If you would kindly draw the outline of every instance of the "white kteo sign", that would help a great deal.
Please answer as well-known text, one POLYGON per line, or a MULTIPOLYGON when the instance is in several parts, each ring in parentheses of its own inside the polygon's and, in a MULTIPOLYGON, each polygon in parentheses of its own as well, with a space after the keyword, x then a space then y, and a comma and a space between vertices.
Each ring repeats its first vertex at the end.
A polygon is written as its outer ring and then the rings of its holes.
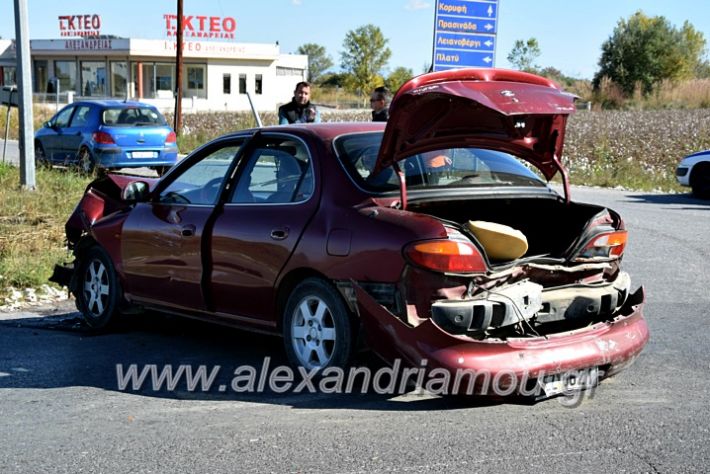
POLYGON ((79 36, 83 37, 90 36, 99 36, 101 25, 101 17, 97 14, 84 14, 80 15, 63 15, 58 17, 59 23, 60 35, 64 37, 72 37, 79 36))

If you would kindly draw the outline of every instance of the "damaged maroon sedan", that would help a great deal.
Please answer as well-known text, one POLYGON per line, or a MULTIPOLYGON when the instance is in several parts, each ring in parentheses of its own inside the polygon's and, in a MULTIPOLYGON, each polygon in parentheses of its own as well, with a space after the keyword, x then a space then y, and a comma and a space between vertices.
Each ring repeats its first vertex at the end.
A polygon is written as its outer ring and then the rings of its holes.
POLYGON ((649 338, 642 312, 643 289, 632 292, 629 275, 619 269, 628 236, 620 215, 605 207, 570 202, 567 174, 560 162, 567 118, 574 110, 574 98, 547 79, 515 71, 466 69, 422 75, 406 83, 392 100, 389 123, 334 123, 270 127, 236 132, 203 145, 159 180, 110 175, 92 183, 65 227, 76 261, 65 277, 89 326, 104 328, 117 313, 138 308, 152 309, 283 336, 289 361, 310 370, 349 364, 361 334, 369 347, 389 362, 399 359, 409 366, 524 375, 543 385, 548 395, 560 390, 555 376, 566 371, 584 371, 598 378, 615 374, 635 359, 649 338), (546 183, 560 172, 565 195, 558 194, 546 183))

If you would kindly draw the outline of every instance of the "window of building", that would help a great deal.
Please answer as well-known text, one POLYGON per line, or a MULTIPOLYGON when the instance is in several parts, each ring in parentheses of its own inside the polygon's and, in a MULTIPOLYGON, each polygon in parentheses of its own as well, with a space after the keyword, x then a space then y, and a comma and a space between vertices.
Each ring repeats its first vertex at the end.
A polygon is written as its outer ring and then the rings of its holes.
POLYGON ((187 65, 184 83, 184 89, 183 97, 191 97, 206 98, 205 78, 206 74, 206 66, 202 65, 187 65))
POLYGON ((54 61, 54 76, 59 80, 60 92, 67 92, 69 91, 76 92, 77 80, 77 73, 76 62, 72 60, 64 60, 60 61, 54 61))
POLYGON ((175 67, 173 64, 165 63, 160 64, 155 64, 154 71, 155 69, 155 82, 156 98, 170 98, 174 97, 175 81, 175 67))
POLYGON ((107 79, 106 66, 105 62, 85 61, 81 61, 81 95, 86 96, 107 96, 107 79))
POLYGON ((255 94, 260 95, 262 94, 262 86, 263 82, 261 74, 256 74, 255 77, 255 94))
POLYGON ((128 67, 126 62, 111 62, 110 66, 111 72, 111 96, 125 98, 127 94, 128 72, 128 67))
MULTIPOLYGON (((33 67, 34 88, 35 92, 55 92, 52 90, 50 91, 47 62, 46 60, 35 60, 33 67)), ((3 77, 3 83, 6 85, 14 84, 14 82, 7 82, 7 78, 3 77)), ((5 75, 5 71, 10 68, 5 68, 2 75, 5 75)), ((56 86, 52 85, 52 89, 56 86)))
POLYGON ((231 74, 224 74, 223 77, 223 93, 226 94, 231 94, 231 74))
POLYGON ((10 86, 16 84, 16 67, 10 67, 7 66, 0 68, 2 71, 2 76, 0 79, 2 81, 2 85, 10 86))
POLYGON ((303 74, 303 70, 295 68, 281 67, 277 66, 276 69, 276 75, 279 76, 302 76, 303 74))
POLYGON ((246 90, 247 80, 246 74, 240 74, 239 77, 239 93, 242 94, 246 94, 246 90))

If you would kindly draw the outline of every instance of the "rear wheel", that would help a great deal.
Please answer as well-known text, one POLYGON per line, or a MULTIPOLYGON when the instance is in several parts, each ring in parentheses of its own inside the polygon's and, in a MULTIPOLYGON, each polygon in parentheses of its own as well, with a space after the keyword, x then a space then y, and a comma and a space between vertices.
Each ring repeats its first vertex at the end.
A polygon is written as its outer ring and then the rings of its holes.
POLYGON ((80 172, 87 175, 93 173, 95 166, 94 161, 89 150, 83 146, 79 152, 77 156, 77 165, 80 172))
POLYGON ((102 329, 108 326, 117 314, 122 295, 122 291, 111 258, 102 248, 95 246, 90 249, 81 257, 78 269, 78 276, 77 307, 81 311, 85 321, 91 328, 102 329))
POLYGON ((693 169, 690 181, 693 195, 699 198, 706 199, 710 199, 710 163, 697 164, 693 169))
POLYGON ((283 318, 283 329, 285 349, 289 360, 293 366, 302 366, 308 370, 316 369, 321 370, 327 367, 345 367, 353 353, 355 332, 352 319, 340 294, 326 281, 316 278, 308 278, 294 288, 287 302, 283 318))
POLYGON ((37 141, 35 144, 35 167, 38 168, 46 167, 50 167, 50 164, 48 160, 44 149, 41 143, 37 141))

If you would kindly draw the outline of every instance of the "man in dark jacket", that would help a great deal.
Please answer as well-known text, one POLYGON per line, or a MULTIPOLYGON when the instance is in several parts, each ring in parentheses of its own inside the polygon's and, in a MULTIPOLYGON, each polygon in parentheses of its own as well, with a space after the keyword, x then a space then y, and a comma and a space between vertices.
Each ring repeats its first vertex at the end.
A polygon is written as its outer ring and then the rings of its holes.
POLYGON ((388 104, 388 92, 386 87, 377 87, 371 94, 370 102, 372 110, 372 121, 379 122, 377 121, 385 122, 389 119, 388 104))
POLYGON ((320 117, 319 112, 315 106, 310 103, 310 95, 311 87, 308 82, 303 81, 298 83, 294 91, 294 96, 290 102, 281 106, 278 111, 279 124, 286 124, 320 122, 320 117))

